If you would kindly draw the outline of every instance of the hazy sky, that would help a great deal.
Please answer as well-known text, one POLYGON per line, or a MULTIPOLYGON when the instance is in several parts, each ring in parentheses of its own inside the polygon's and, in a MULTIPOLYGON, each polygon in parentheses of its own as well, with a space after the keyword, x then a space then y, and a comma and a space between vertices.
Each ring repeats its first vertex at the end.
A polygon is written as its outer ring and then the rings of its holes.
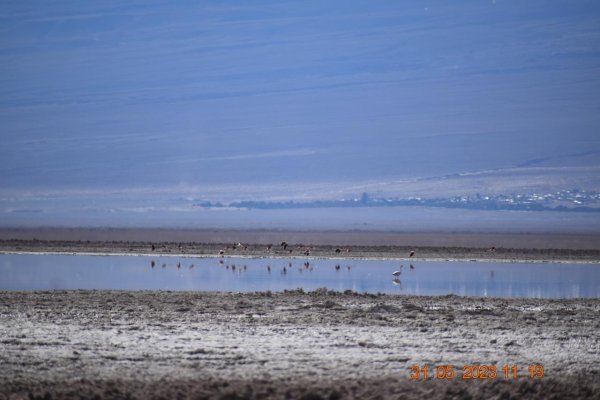
POLYGON ((504 168, 600 165, 600 2, 596 1, 254 1, 3 1, 0 5, 0 188, 83 188, 255 183, 298 183, 389 179, 504 168))

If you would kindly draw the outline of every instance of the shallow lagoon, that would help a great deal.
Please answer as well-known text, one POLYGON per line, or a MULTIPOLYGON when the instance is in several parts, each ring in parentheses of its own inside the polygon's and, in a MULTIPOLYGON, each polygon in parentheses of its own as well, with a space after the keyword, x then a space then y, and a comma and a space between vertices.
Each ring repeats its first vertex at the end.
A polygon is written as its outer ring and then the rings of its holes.
POLYGON ((278 291, 301 288, 307 291, 324 287, 337 291, 352 290, 358 292, 419 295, 437 295, 454 294, 464 296, 539 298, 600 298, 600 265, 593 264, 481 262, 456 261, 380 260, 258 258, 224 258, 120 256, 2 254, 0 258, 0 290, 106 289, 117 290, 227 291, 240 292, 263 291, 278 291), (395 271, 402 271, 396 279, 391 273, 395 271))

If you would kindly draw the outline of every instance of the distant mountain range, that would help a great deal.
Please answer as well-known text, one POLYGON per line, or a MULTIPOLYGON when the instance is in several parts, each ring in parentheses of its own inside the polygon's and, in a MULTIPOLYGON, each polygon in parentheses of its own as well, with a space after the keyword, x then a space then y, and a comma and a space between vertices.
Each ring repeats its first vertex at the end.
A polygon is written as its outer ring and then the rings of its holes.
POLYGON ((365 191, 357 198, 333 200, 289 201, 259 201, 249 200, 226 203, 205 201, 194 204, 195 207, 213 208, 278 209, 329 208, 374 207, 423 206, 449 208, 492 210, 552 211, 595 212, 600 212, 600 192, 574 189, 547 193, 485 195, 479 194, 462 196, 429 198, 414 197, 402 198, 383 198, 373 197, 365 191))

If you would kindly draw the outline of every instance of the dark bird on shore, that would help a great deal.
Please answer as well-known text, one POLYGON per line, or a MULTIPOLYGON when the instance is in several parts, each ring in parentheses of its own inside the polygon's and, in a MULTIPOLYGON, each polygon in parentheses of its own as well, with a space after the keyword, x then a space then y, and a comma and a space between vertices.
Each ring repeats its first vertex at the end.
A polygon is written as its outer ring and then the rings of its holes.
POLYGON ((225 251, 223 250, 219 250, 219 255, 224 255, 225 251))
POLYGON ((282 247, 283 247, 284 250, 286 250, 288 246, 288 243, 286 241, 282 241, 280 245, 282 247))
POLYGON ((155 251, 155 246, 153 243, 151 246, 151 250, 154 251, 155 251))
POLYGON ((310 249, 308 249, 303 253, 307 256, 311 255, 310 254, 310 249))
POLYGON ((409 257, 413 257, 415 255, 415 251, 413 250, 414 251, 410 251, 409 257))
POLYGON ((337 254, 341 253, 341 249, 340 248, 336 248, 335 251, 337 254))

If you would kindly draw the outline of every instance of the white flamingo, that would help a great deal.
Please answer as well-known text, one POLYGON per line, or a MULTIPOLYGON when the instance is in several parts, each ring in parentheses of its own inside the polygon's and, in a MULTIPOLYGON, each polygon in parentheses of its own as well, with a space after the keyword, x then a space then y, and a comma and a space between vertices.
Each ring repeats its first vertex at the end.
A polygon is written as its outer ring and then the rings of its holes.
POLYGON ((400 270, 395 271, 391 274, 396 277, 397 277, 401 275, 403 267, 403 265, 401 265, 400 268, 400 270))

